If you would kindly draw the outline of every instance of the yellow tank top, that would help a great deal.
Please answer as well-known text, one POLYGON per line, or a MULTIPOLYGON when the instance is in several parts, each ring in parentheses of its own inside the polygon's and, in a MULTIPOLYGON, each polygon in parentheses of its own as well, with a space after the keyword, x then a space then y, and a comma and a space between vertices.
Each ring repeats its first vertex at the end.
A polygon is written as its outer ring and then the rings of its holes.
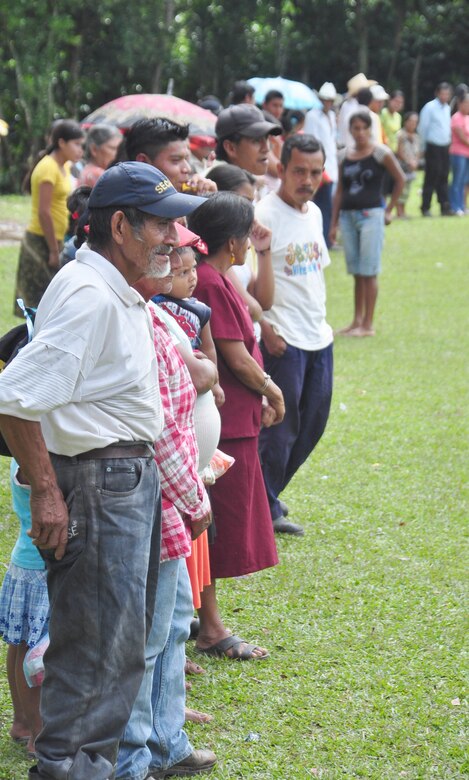
POLYGON ((42 183, 47 182, 52 183, 53 187, 51 206, 51 215, 53 223, 55 236, 58 241, 63 241, 68 225, 68 212, 66 204, 66 200, 72 189, 72 179, 70 173, 70 163, 65 163, 65 176, 61 171, 58 164, 50 155, 45 155, 34 168, 31 179, 32 211, 31 220, 27 230, 38 235, 44 235, 39 219, 39 188, 42 183))

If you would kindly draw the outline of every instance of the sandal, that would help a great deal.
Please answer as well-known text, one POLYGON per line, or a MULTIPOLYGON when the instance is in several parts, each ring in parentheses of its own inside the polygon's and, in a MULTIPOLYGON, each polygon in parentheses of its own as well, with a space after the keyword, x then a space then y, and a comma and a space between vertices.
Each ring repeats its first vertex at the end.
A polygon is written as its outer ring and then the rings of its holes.
POLYGON ((195 647, 198 653, 216 657, 226 657, 231 660, 263 660, 271 655, 268 652, 259 656, 253 655, 253 651, 262 649, 256 645, 250 644, 236 635, 229 635, 218 642, 206 648, 195 647), (229 656, 226 650, 233 650, 229 656), (241 651, 240 648, 243 644, 245 646, 241 651))

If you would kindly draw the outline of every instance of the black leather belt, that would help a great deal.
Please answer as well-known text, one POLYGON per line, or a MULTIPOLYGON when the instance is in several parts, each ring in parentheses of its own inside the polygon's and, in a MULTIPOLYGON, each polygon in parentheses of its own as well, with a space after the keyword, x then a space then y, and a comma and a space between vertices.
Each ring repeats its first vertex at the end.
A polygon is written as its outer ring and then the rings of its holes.
POLYGON ((75 456, 78 460, 108 459, 131 458, 148 458, 153 456, 154 452, 151 444, 143 442, 135 443, 128 443, 124 442, 119 444, 115 443, 102 448, 97 448, 86 452, 80 453, 75 456))

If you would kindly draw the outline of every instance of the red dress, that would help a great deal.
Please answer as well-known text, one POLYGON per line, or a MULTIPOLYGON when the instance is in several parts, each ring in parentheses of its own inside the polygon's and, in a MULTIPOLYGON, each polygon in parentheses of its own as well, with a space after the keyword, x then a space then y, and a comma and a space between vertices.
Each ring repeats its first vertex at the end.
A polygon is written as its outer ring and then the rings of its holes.
MULTIPOLYGON (((209 490, 216 532, 215 541, 210 547, 210 565, 212 578, 223 578, 243 575, 275 565, 278 560, 270 511, 258 455, 258 440, 261 418, 261 395, 247 387, 236 378, 217 349, 219 380, 225 394, 225 403, 221 408, 221 430, 220 449, 236 458, 235 463, 209 490)), ((210 327, 216 345, 218 339, 242 341, 253 358, 262 366, 262 358, 254 334, 252 321, 241 298, 231 282, 208 263, 202 262, 198 267, 198 284, 193 295, 211 307, 210 327)))

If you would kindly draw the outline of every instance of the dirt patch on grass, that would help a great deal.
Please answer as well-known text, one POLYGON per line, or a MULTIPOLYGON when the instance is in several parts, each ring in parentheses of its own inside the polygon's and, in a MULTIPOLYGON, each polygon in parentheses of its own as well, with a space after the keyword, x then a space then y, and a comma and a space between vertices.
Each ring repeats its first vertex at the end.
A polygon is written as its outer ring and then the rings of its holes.
POLYGON ((21 241, 24 231, 24 225, 14 221, 8 221, 0 220, 0 245, 2 246, 15 244, 21 241))

